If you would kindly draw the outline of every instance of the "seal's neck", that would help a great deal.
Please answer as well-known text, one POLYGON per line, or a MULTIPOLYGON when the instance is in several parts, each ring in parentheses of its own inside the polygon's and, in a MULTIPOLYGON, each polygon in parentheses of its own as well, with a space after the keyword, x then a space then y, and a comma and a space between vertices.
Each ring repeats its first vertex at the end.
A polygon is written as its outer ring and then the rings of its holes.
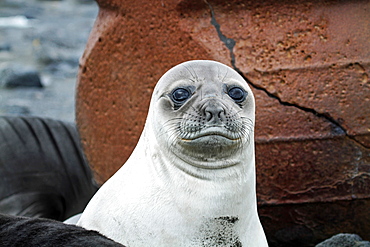
POLYGON ((236 152, 229 156, 225 157, 216 154, 212 157, 203 158, 198 156, 194 156, 183 149, 174 149, 172 150, 163 150, 168 152, 161 157, 168 157, 172 160, 163 163, 171 163, 170 165, 177 168, 187 175, 202 180, 207 180, 217 182, 229 182, 236 181, 240 183, 246 182, 249 176, 247 175, 254 175, 254 159, 249 159, 250 155, 254 156, 253 153, 249 155, 244 152, 236 152))
POLYGON ((144 145, 147 149, 145 154, 151 161, 149 165, 152 173, 152 177, 159 177, 160 183, 166 183, 165 187, 176 188, 174 191, 181 191, 181 188, 191 188, 193 194, 199 194, 200 198, 208 193, 213 198, 218 197, 226 199, 227 198, 239 201, 246 200, 250 205, 256 204, 254 147, 252 142, 248 144, 248 148, 242 148, 232 156, 220 158, 219 157, 202 160, 174 147, 167 148, 163 148, 162 144, 157 142, 155 138, 149 133, 143 133, 143 142, 147 142, 151 141, 151 145, 144 145), (237 197, 241 198, 241 200, 235 198, 237 197))

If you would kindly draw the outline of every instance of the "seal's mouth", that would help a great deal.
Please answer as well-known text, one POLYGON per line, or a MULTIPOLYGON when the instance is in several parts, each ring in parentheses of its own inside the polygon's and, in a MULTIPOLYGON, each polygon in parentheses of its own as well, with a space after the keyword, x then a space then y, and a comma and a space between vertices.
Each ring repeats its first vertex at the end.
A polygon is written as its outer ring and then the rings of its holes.
POLYGON ((191 135, 191 137, 181 138, 184 141, 192 141, 199 140, 203 138, 211 138, 209 137, 216 138, 225 138, 232 141, 236 141, 240 139, 240 136, 236 135, 236 134, 226 130, 224 127, 215 126, 211 126, 196 132, 191 135))

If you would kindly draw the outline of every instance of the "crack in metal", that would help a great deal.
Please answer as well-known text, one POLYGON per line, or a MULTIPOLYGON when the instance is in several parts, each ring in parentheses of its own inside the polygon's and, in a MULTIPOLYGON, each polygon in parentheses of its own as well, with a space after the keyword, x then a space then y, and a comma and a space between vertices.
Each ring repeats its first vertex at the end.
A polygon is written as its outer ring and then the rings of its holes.
POLYGON ((221 31, 221 25, 217 22, 213 8, 210 3, 206 0, 203 1, 208 5, 211 13, 211 23, 215 28, 220 39, 225 45, 230 52, 231 64, 234 70, 238 72, 249 85, 256 89, 264 92, 267 96, 276 100, 282 105, 296 108, 305 112, 311 113, 320 118, 324 118, 326 120, 334 126, 334 131, 333 129, 334 134, 339 135, 344 135, 364 148, 369 149, 366 145, 355 139, 355 136, 349 134, 345 128, 327 112, 321 113, 314 109, 303 106, 285 101, 281 99, 276 95, 270 92, 265 88, 254 83, 248 79, 240 69, 236 66, 235 61, 235 55, 233 49, 236 43, 235 39, 227 38, 221 31))
POLYGON ((221 28, 215 17, 215 14, 213 8, 208 2, 209 1, 205 0, 204 1, 208 6, 210 10, 211 14, 211 23, 215 28, 220 39, 225 45, 228 49, 230 53, 231 61, 232 66, 235 67, 235 57, 233 51, 233 49, 236 43, 234 39, 228 38, 221 32, 221 28))

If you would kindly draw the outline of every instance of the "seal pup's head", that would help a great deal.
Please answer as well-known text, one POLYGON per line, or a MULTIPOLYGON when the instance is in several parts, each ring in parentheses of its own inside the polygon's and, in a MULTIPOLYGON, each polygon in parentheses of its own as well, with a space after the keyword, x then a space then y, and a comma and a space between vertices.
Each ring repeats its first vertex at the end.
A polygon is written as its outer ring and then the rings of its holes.
MULTIPOLYGON (((225 65, 218 62, 205 60, 194 60, 177 65, 164 74, 157 83, 152 96, 148 117, 152 122, 146 124, 153 134, 159 145, 163 147, 186 163, 199 168, 213 169, 226 168, 241 163, 240 154, 247 152, 254 158, 253 134, 255 115, 255 106, 253 94, 247 83, 236 71, 225 65)), ((191 168, 181 167, 189 172, 191 168)))

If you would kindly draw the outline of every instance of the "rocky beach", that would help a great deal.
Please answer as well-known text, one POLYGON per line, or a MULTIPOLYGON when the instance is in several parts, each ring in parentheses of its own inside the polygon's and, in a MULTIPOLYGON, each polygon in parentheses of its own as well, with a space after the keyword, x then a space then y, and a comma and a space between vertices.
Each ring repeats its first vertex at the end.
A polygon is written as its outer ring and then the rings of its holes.
POLYGON ((46 117, 70 122, 74 121, 75 115, 74 110, 76 79, 78 68, 79 59, 83 53, 88 37, 98 12, 96 1, 82 0, 48 1, 30 0, 6 0, 0 2, 0 115, 18 115, 46 117))
MULTIPOLYGON (((123 164, 135 146, 147 113, 147 99, 160 73, 182 60, 209 59, 232 65, 253 84, 257 108, 255 136, 257 194, 261 221, 271 247, 304 246, 330 247, 353 246, 370 247, 369 207, 370 203, 369 190, 370 173, 369 154, 369 76, 369 2, 361 1, 232 1, 227 4, 219 1, 170 1, 136 2, 130 13, 134 18, 118 15, 114 8, 120 11, 128 6, 124 1, 103 1, 108 9, 106 20, 100 20, 98 48, 87 56, 86 73, 82 78, 91 82, 79 91, 78 102, 82 101, 78 119, 80 136, 75 127, 75 102, 76 84, 79 62, 98 13, 98 5, 92 0, 0 0, 0 116, 35 116, 48 119, 7 119, 3 121, 2 144, 4 171, 17 165, 26 167, 26 175, 31 174, 28 159, 38 168, 48 161, 60 167, 71 158, 75 158, 70 167, 89 167, 79 144, 79 135, 86 143, 84 151, 103 183, 123 164), (101 85, 110 85, 102 90, 94 90, 101 85), (103 32, 108 28, 119 32, 103 32), (111 45, 113 39, 119 46, 111 45), (100 47, 110 47, 108 52, 100 47)), ((10 194, 18 187, 4 180, 3 191, 10 194)), ((15 167, 15 182, 21 181, 15 167)))

